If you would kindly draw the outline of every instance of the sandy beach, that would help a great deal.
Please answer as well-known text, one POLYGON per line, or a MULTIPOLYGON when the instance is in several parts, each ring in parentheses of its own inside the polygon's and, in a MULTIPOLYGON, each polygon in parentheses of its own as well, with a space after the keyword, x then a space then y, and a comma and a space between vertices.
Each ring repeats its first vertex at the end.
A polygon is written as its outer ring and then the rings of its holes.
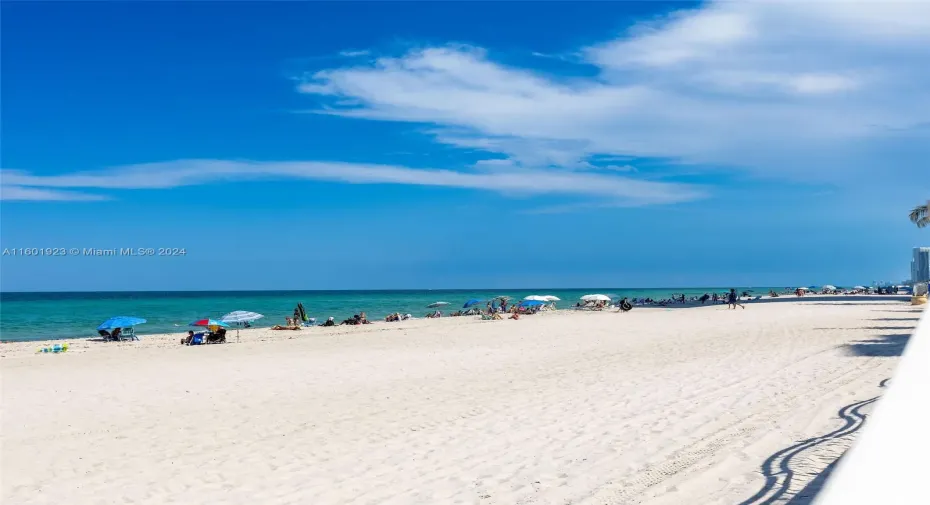
POLYGON ((788 503, 817 491, 818 476, 845 451, 893 373, 898 358, 921 313, 905 303, 847 297, 824 301, 749 304, 744 311, 718 306, 682 309, 635 308, 630 314, 553 312, 512 321, 480 321, 470 317, 279 332, 257 329, 229 334, 231 345, 179 346, 180 335, 146 336, 139 342, 107 343, 74 340, 64 355, 35 354, 38 342, 0 344, 2 375, 2 492, 4 504, 433 504, 721 504, 788 503))

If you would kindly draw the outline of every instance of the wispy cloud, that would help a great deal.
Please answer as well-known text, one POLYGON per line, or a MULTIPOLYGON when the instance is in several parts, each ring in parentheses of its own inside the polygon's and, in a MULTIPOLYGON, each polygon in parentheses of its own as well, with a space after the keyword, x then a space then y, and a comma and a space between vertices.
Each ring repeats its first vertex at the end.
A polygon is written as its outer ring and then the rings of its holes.
POLYGON ((386 165, 307 161, 286 161, 274 162, 207 160, 180 160, 118 167, 100 171, 67 173, 55 175, 36 175, 19 171, 2 171, 5 200, 8 188, 13 200, 37 200, 39 195, 63 194, 60 188, 105 190, 158 189, 248 180, 302 179, 360 184, 394 184, 461 188, 515 195, 561 195, 579 197, 593 197, 635 205, 671 203, 704 198, 707 191, 694 185, 636 180, 627 177, 589 173, 570 173, 542 170, 510 170, 503 172, 461 172, 437 169, 417 169, 386 165), (30 193, 37 197, 23 198, 30 193))
POLYGON ((340 52, 340 56, 352 58, 350 57, 358 57, 370 55, 370 51, 366 50, 345 50, 340 52))
POLYGON ((414 123, 440 144, 488 154, 474 165, 450 168, 416 169, 401 166, 320 161, 278 161, 181 160, 54 175, 3 171, 2 186, 4 200, 75 200, 101 198, 92 192, 111 189, 154 189, 258 179, 304 179, 361 184, 398 184, 460 188, 520 195, 565 195, 577 200, 550 209, 656 204, 693 200, 709 195, 705 187, 669 182, 678 171, 649 167, 648 177, 633 168, 645 158, 666 160, 696 171, 743 170, 752 175, 820 183, 870 185, 896 180, 916 180, 925 175, 930 141, 930 103, 930 2, 888 3, 716 1, 632 27, 614 39, 582 48, 566 48, 566 57, 537 53, 598 68, 597 76, 565 78, 497 63, 485 48, 456 45, 420 48, 399 56, 370 59, 368 50, 348 50, 333 56, 333 63, 299 81, 297 91, 320 99, 313 112, 370 120, 414 123))
MULTIPOLYGON (((759 176, 832 183, 861 183, 864 175, 893 172, 905 178, 920 176, 924 163, 899 159, 890 167, 887 158, 895 153, 891 133, 930 121, 930 2, 897 3, 837 2, 714 2, 633 27, 614 40, 577 49, 582 62, 600 68, 597 77, 561 79, 495 62, 485 49, 448 45, 418 49, 398 57, 384 57, 365 65, 326 69, 312 74, 299 85, 299 91, 328 100, 352 100, 348 107, 327 103, 326 113, 376 120, 431 124, 437 142, 507 156, 520 166, 582 168, 593 155, 612 155, 669 159, 701 166, 738 168, 759 176)), ((930 137, 923 133, 924 146, 930 146, 930 137)))
POLYGON ((7 201, 97 201, 109 199, 102 195, 89 194, 77 192, 55 190, 44 188, 25 187, 0 183, 0 200, 7 201))

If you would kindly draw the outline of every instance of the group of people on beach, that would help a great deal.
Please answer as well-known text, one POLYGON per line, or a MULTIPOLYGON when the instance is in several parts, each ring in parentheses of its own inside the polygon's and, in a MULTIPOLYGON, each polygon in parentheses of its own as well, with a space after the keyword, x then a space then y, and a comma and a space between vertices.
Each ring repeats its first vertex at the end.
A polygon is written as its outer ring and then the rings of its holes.
MULTIPOLYGON (((541 304, 537 303, 529 305, 511 303, 508 297, 500 297, 486 303, 485 308, 473 307, 451 313, 450 317, 467 316, 479 316, 483 319, 492 320, 502 320, 504 314, 511 314, 507 319, 519 320, 522 315, 531 315, 547 310, 555 310, 555 302, 541 304)), ((665 306, 669 304, 686 304, 689 300, 684 293, 664 300, 654 300, 650 298, 632 299, 625 297, 615 303, 605 300, 588 301, 576 304, 574 309, 602 310, 608 308, 617 308, 618 312, 629 312, 635 305, 654 305, 665 306)), ((271 330, 299 330, 306 326, 315 326, 315 319, 306 317, 301 303, 294 311, 294 316, 285 318, 285 325, 273 325, 271 330)), ((203 343, 216 343, 225 342, 225 328, 220 328, 206 334, 189 331, 187 336, 181 339, 181 344, 192 345, 203 343)), ((730 289, 729 293, 721 296, 716 293, 703 295, 699 297, 691 297, 690 301, 704 304, 711 299, 715 304, 726 299, 729 309, 746 308, 740 302, 740 298, 735 289, 730 289)), ((361 312, 337 323, 333 316, 317 326, 328 327, 347 325, 353 326, 371 324, 365 312, 361 312)), ((412 319, 412 315, 395 312, 384 317, 384 322, 397 322, 412 319)), ((437 309, 425 314, 426 319, 443 318, 442 312, 437 309)), ((746 291, 741 296, 749 296, 746 291)), ((118 334, 118 328, 114 333, 118 334)))
POLYGON ((213 344, 226 343, 226 334, 227 330, 221 327, 212 332, 212 330, 205 333, 201 332, 196 333, 189 329, 187 336, 181 339, 180 342, 183 345, 190 345, 213 344))

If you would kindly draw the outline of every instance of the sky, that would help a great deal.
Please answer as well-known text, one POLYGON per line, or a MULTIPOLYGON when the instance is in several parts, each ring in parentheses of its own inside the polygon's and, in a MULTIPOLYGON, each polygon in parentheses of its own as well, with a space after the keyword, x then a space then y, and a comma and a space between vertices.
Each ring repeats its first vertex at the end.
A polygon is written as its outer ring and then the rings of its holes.
POLYGON ((912 247, 930 244, 930 235, 907 221, 907 212, 930 196, 930 2, 732 2, 719 3, 605 2, 263 2, 4 2, 0 8, 0 242, 0 289, 8 291, 590 287, 788 286, 798 284, 858 284, 906 279, 912 247), (185 255, 152 257, 22 256, 21 249, 183 248, 185 255))

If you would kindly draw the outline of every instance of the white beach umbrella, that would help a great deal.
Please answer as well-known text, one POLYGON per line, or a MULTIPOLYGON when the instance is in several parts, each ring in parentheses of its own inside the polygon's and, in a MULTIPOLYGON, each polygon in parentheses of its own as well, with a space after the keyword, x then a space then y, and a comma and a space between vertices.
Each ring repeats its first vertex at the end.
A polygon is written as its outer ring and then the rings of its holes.
MULTIPOLYGON (((262 318, 265 316, 258 313, 247 311, 232 311, 221 318, 221 322, 228 323, 241 323, 254 321, 262 318)), ((237 327, 237 343, 239 340, 239 330, 237 327)))
POLYGON ((804 291, 809 291, 809 288, 805 287, 800 287, 796 289, 798 289, 804 291))
POLYGON ((546 296, 538 295, 529 295, 524 298, 525 301, 544 301, 542 302, 548 301, 546 296))
POLYGON ((549 302, 560 301, 562 300, 558 297, 553 295, 547 295, 543 297, 543 301, 549 302))
POLYGON ((853 289, 856 290, 864 290, 867 289, 863 286, 854 286, 853 289))
POLYGON ((824 290, 835 291, 837 288, 835 286, 831 285, 824 285, 823 287, 822 285, 822 290, 824 290))
POLYGON ((609 301, 611 300, 609 296, 601 294, 591 294, 587 295, 581 296, 581 300, 586 301, 609 301))
POLYGON ((265 317, 261 314, 248 311, 235 311, 224 315, 221 319, 221 321, 227 323, 237 323, 250 322, 265 317))

